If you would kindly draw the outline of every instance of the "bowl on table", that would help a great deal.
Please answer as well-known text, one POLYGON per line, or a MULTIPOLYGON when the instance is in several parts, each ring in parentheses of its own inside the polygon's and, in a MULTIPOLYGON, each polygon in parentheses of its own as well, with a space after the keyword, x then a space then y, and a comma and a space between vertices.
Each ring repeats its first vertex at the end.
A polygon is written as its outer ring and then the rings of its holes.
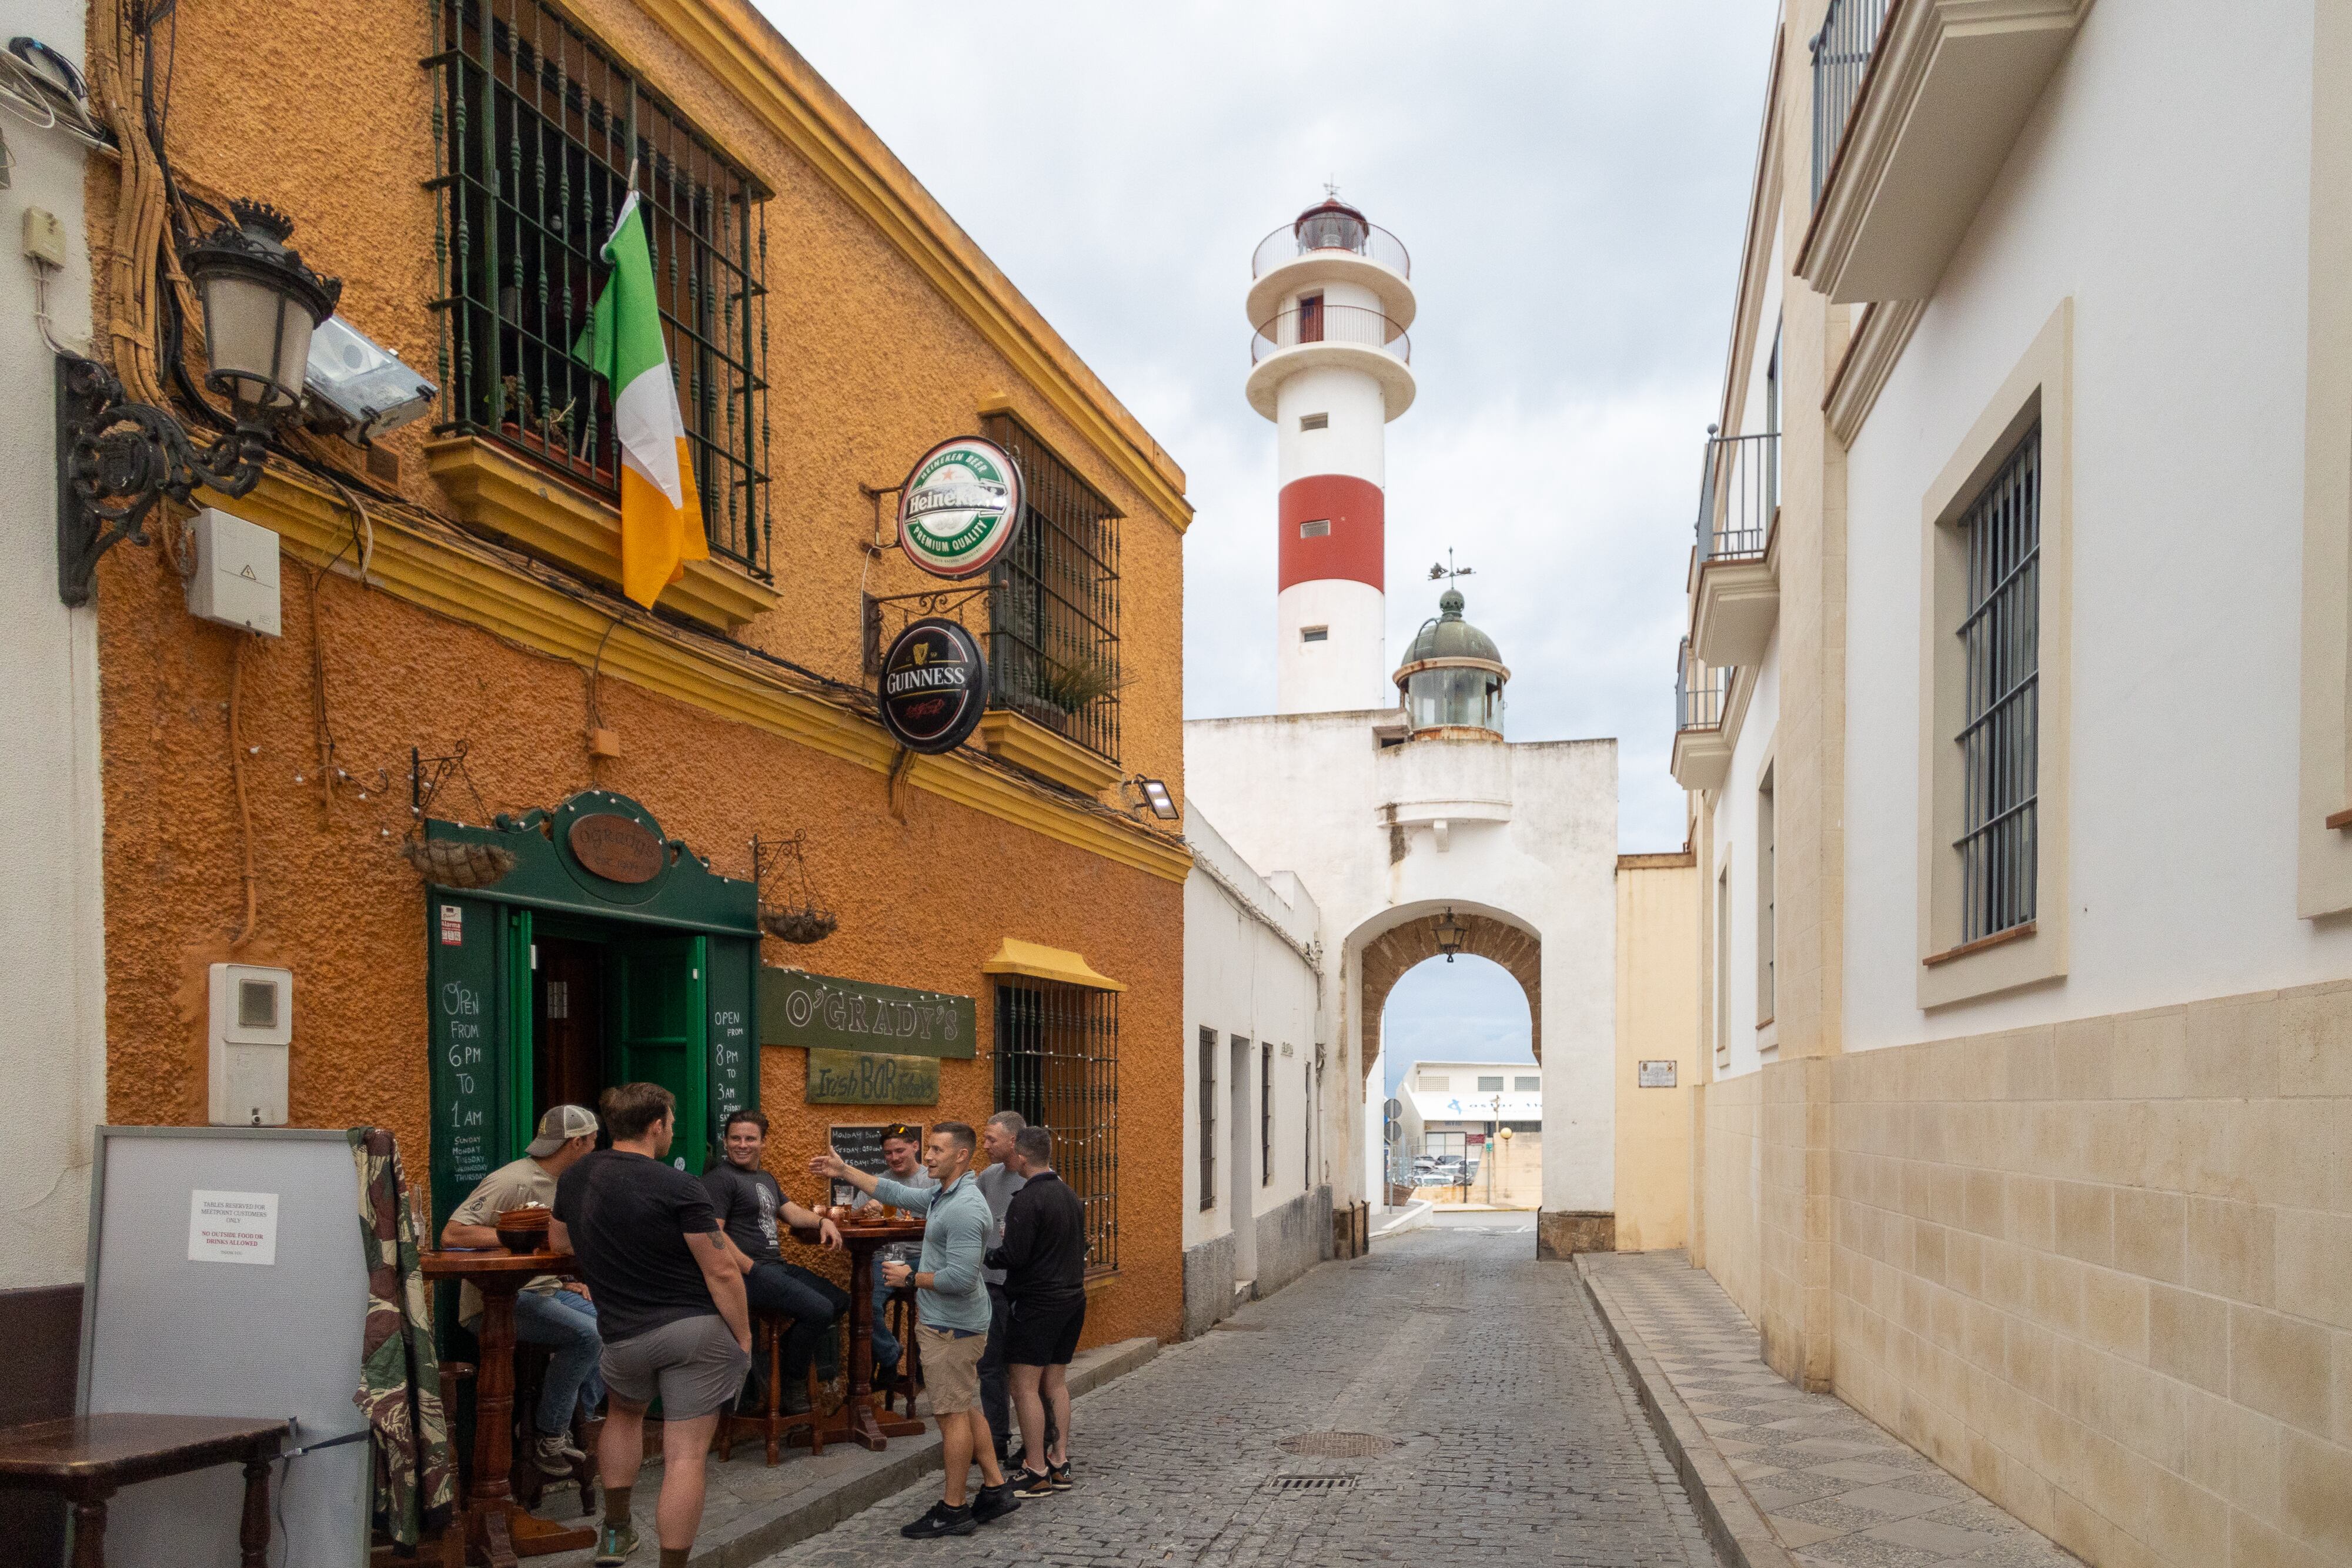
POLYGON ((546 1250, 549 1247, 551 1212, 544 1207, 533 1206, 502 1212, 496 1217, 495 1231, 499 1240, 510 1253, 520 1255, 546 1250))

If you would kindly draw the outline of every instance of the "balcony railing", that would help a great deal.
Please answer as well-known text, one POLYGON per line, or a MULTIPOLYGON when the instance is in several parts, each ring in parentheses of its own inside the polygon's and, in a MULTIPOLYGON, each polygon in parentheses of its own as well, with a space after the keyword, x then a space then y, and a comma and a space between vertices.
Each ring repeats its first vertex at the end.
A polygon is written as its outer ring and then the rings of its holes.
POLYGON ((1302 255, 1326 250, 1349 251, 1409 279, 1410 257, 1405 246, 1393 234, 1377 225, 1350 222, 1318 225, 1311 222, 1282 225, 1265 237, 1254 253, 1252 273, 1253 280, 1302 255))
POLYGON ((1717 559, 1760 556, 1766 552, 1772 519, 1778 504, 1779 434, 1775 434, 1725 438, 1710 434, 1705 449, 1700 502, 1696 528, 1697 555, 1701 563, 1717 559))
POLYGON ((1687 637, 1679 643, 1675 685, 1675 726, 1677 732, 1719 728, 1723 723, 1725 701, 1729 684, 1729 671, 1706 667, 1697 660, 1687 637))
POLYGON ((1810 42, 1812 63, 1812 197, 1816 203, 1833 162, 1889 9, 1891 0, 1832 0, 1822 26, 1810 42))
POLYGON ((1410 363, 1410 340, 1403 329, 1381 311, 1365 307, 1319 304, 1312 308, 1295 308, 1279 313, 1256 328, 1250 348, 1253 365, 1281 350, 1318 341, 1363 347, 1384 350, 1402 362, 1410 363))

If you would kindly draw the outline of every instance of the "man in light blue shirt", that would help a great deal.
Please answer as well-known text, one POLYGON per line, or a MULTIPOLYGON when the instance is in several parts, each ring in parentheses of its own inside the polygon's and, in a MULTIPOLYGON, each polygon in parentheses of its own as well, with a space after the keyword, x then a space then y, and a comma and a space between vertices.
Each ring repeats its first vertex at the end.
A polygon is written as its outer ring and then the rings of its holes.
POLYGON ((811 1160, 812 1173, 850 1182, 883 1203, 926 1215, 927 1225, 918 1264, 887 1264, 885 1282, 893 1287, 913 1282, 927 1392, 942 1435, 944 1500, 901 1531, 909 1539, 972 1534, 980 1525, 1019 1508, 999 1464, 981 1406, 978 1367, 991 1322, 991 1303, 984 1279, 984 1254, 995 1239, 995 1218, 971 1172, 978 1139, 969 1124, 945 1121, 929 1128, 923 1163, 939 1186, 926 1190, 856 1170, 830 1151, 811 1160), (977 1458, 984 1482, 974 1502, 965 1502, 969 1467, 977 1458))

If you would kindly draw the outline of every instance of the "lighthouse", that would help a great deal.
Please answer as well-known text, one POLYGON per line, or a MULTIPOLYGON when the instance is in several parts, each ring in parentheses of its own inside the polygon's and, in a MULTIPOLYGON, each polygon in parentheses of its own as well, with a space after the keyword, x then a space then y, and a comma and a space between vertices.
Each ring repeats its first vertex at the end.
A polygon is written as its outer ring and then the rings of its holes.
POLYGON ((1415 394, 1407 330, 1416 311, 1408 254, 1402 243, 1333 193, 1266 237, 1255 253, 1246 306, 1254 333, 1246 394, 1253 408, 1277 426, 1278 612, 1277 713, 1287 714, 1382 708, 1396 701, 1385 652, 1384 591, 1385 425, 1410 407, 1415 394))

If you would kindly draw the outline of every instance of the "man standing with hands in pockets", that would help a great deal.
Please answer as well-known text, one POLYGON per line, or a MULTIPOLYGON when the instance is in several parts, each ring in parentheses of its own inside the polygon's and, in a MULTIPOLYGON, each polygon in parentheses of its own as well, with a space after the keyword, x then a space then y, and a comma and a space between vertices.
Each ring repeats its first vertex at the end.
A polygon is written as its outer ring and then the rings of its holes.
POLYGON ((917 1312, 929 1399, 943 1438, 944 1499, 901 1531, 910 1540, 974 1533, 978 1526, 1020 1508, 997 1461, 981 1404, 978 1369, 992 1316, 982 1260, 994 1236, 994 1218, 971 1173, 978 1138, 969 1124, 944 1121, 930 1127, 923 1164, 939 1186, 926 1191, 856 1170, 830 1151, 811 1159, 811 1173, 851 1183, 885 1204, 926 1215, 927 1226, 918 1265, 887 1264, 885 1282, 893 1288, 911 1281, 917 1291, 917 1312), (976 1500, 966 1502, 968 1469, 976 1458, 984 1481, 976 1500))

